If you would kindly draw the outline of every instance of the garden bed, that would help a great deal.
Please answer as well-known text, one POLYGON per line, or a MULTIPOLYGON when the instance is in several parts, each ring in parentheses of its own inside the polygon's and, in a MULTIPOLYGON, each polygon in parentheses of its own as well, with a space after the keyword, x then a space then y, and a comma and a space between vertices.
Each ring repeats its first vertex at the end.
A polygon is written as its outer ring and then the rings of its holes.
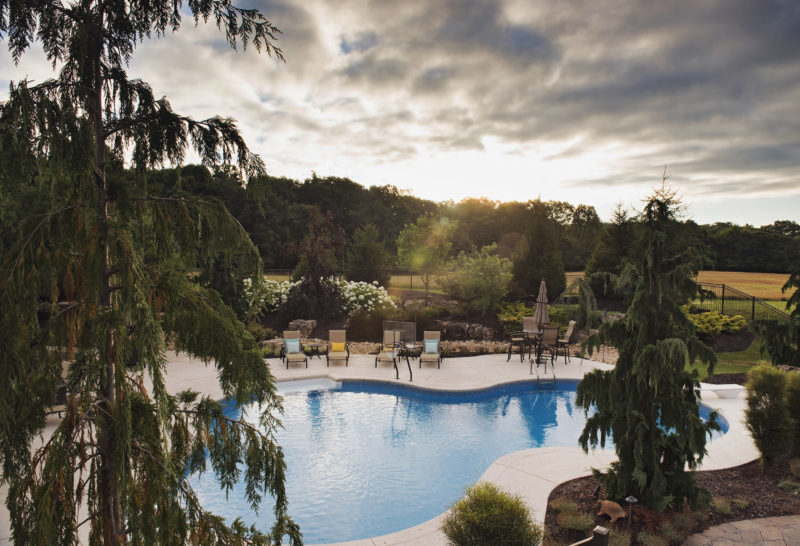
MULTIPOLYGON (((794 514, 800 514, 800 499, 797 493, 783 490, 778 484, 797 480, 784 465, 776 465, 771 469, 764 471, 757 460, 746 464, 728 469, 700 472, 696 474, 698 484, 710 491, 713 496, 712 506, 697 512, 685 512, 666 511, 660 515, 640 505, 634 508, 631 523, 632 544, 643 543, 634 539, 643 532, 650 536, 645 542, 653 544, 680 543, 685 537, 725 522, 794 514)), ((598 525, 610 528, 612 533, 612 544, 626 544, 625 539, 628 527, 628 519, 621 519, 611 526, 608 516, 597 516, 599 500, 605 499, 602 488, 593 477, 584 477, 560 484, 551 492, 545 517, 546 537, 544 544, 571 544, 589 536, 585 531, 566 529, 558 524, 558 514, 551 504, 559 505, 567 501, 577 504, 577 513, 583 517, 589 530, 598 525)), ((581 520, 572 517, 573 522, 581 520)))

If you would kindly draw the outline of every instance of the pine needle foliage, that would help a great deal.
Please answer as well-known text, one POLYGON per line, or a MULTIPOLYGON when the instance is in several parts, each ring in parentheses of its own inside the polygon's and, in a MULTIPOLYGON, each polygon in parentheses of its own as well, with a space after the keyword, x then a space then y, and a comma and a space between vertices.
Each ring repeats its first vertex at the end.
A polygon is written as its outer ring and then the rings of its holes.
POLYGON ((623 288, 630 288, 633 297, 625 317, 617 321, 604 323, 598 333, 587 340, 585 347, 592 351, 604 343, 619 348, 619 358, 613 371, 596 370, 586 375, 577 388, 577 403, 587 412, 596 405, 597 412, 588 418, 579 440, 584 450, 601 445, 612 437, 618 458, 606 472, 594 472, 603 483, 610 497, 620 502, 630 494, 659 511, 670 505, 681 507, 686 500, 693 508, 707 502, 709 495, 697 486, 691 472, 704 457, 706 436, 718 427, 714 415, 705 423, 699 416, 699 385, 696 372, 685 372, 685 362, 698 359, 708 365, 710 371, 716 362, 714 353, 697 340, 693 327, 679 307, 694 297, 699 288, 693 279, 704 262, 702 254, 681 237, 681 224, 675 219, 681 204, 674 191, 663 185, 648 198, 640 220, 643 229, 637 252, 632 255, 640 257, 624 269, 619 280, 623 288))
MULTIPOLYGON (((190 144, 207 165, 234 161, 246 176, 263 172, 263 163, 246 146, 233 120, 217 117, 199 121, 174 113, 166 99, 156 99, 146 82, 128 79, 125 69, 138 43, 180 29, 183 1, 100 1, 0 0, 0 32, 16 61, 37 39, 59 76, 35 86, 25 80, 11 85, 9 99, 0 105, 0 180, 3 194, 24 195, 28 190, 46 198, 45 211, 19 224, 15 245, 3 245, 0 287, 0 453, 15 544, 74 544, 85 531, 91 544, 269 544, 288 535, 290 543, 301 543, 301 534, 287 514, 284 456, 275 438, 282 406, 273 378, 252 337, 215 291, 202 287, 191 274, 204 264, 222 263, 260 280, 260 258, 242 228, 219 201, 178 194, 162 198, 147 191, 146 169, 182 160, 190 144), (239 405, 255 401, 262 404, 257 426, 226 416, 219 403, 193 392, 168 393, 164 381, 167 345, 215 364, 222 391, 239 405), (251 505, 257 509, 264 495, 275 497, 274 525, 268 536, 238 521, 226 522, 201 505, 185 479, 188 472, 213 471, 225 489, 242 479, 251 505), (38 442, 64 370, 67 394, 66 411, 52 435, 38 442), (123 166, 125 156, 132 158, 132 171, 123 166)), ((257 11, 237 8, 225 0, 191 0, 186 5, 195 22, 213 19, 233 48, 249 44, 282 59, 273 42, 278 30, 257 11)))

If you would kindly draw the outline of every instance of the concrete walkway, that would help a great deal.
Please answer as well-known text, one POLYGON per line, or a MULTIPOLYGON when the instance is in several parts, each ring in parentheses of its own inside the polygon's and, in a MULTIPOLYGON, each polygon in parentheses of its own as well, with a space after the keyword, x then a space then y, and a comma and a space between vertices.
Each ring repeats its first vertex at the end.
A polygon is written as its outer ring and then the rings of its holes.
MULTIPOLYGON (((590 474, 592 468, 605 468, 615 457, 613 450, 598 450, 585 454, 578 446, 527 449, 509 454, 492 463, 481 478, 522 497, 533 513, 535 520, 543 522, 549 494, 555 486, 565 481, 590 474)), ((542 368, 532 370, 528 362, 521 363, 515 356, 507 363, 505 355, 484 355, 475 357, 444 359, 440 370, 429 364, 420 369, 417 363, 412 363, 413 385, 422 388, 441 390, 474 390, 512 382, 530 381, 539 375, 552 377, 552 368, 545 374, 542 368)), ((707 444, 708 454, 702 466, 703 470, 726 468, 749 462, 759 456, 744 426, 744 395, 733 398, 719 398, 714 391, 703 388, 703 400, 710 406, 719 410, 729 423, 729 432, 707 444)), ((409 384, 409 371, 404 360, 400 366, 400 380, 395 379, 395 371, 391 364, 380 364, 375 368, 374 355, 352 355, 348 367, 338 363, 327 368, 325 358, 310 358, 308 368, 294 363, 289 369, 277 359, 268 360, 274 375, 279 382, 316 378, 327 378, 337 381, 352 379, 371 380, 409 384)), ((189 388, 216 398, 224 397, 217 379, 217 368, 182 354, 169 353, 166 380, 167 389, 172 393, 189 388)), ((345 543, 350 546, 403 545, 437 545, 447 543, 439 529, 443 513, 432 519, 411 528, 383 536, 345 543)), ((612 369, 609 365, 573 357, 568 365, 561 358, 554 369, 557 379, 579 379, 593 369, 612 369)), ((4 502, 0 508, 0 544, 8 544, 10 535, 8 515, 4 502)), ((42 437, 47 438, 59 421, 53 417, 42 437)), ((6 491, 4 486, 0 491, 0 498, 5 499, 6 491)))
POLYGON ((731 522, 707 529, 702 533, 690 536, 683 544, 690 546, 724 546, 738 544, 785 546, 800 546, 800 516, 783 516, 731 522))

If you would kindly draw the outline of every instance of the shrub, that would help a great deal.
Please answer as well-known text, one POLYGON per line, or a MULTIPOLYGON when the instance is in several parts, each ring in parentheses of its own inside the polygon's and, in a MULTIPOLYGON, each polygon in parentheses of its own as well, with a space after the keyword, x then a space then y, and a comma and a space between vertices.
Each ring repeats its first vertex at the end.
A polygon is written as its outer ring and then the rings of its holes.
POLYGON ((726 516, 731 515, 732 511, 730 502, 724 498, 719 498, 715 497, 710 503, 710 507, 712 511, 718 514, 726 516))
POLYGON ((330 281, 338 285, 342 303, 342 309, 347 315, 351 316, 365 311, 368 312, 376 310, 394 308, 394 303, 385 288, 378 285, 377 280, 370 283, 359 281, 349 281, 331 278, 330 281))
POLYGON ((564 510, 558 515, 556 520, 558 525, 563 528, 566 529, 578 531, 590 531, 595 525, 595 521, 593 517, 588 514, 575 511, 564 510))
POLYGON ((390 309, 379 309, 372 311, 364 311, 358 312, 349 318, 347 324, 347 331, 348 339, 352 341, 378 341, 382 340, 383 325, 383 320, 397 320, 401 318, 401 310, 394 308, 390 309))
POLYGON ((445 292, 452 296, 460 299, 462 308, 468 312, 478 312, 482 315, 494 308, 496 304, 504 298, 508 291, 508 287, 512 277, 512 261, 496 255, 496 243, 482 248, 480 252, 467 256, 463 251, 459 254, 458 258, 451 266, 452 272, 438 282, 445 292))
POLYGON ((340 312, 350 316, 376 310, 394 308, 394 303, 385 288, 375 282, 349 281, 334 277, 327 277, 313 284, 318 288, 311 293, 306 293, 302 290, 305 285, 304 279, 296 281, 283 281, 265 280, 259 294, 252 293, 251 282, 246 278, 245 283, 248 295, 253 304, 268 312, 285 310, 292 318, 303 315, 310 306, 307 298, 317 298, 325 301, 316 302, 318 307, 334 306, 336 309, 325 309, 326 314, 333 316, 340 312))
POLYGON ((562 512, 566 511, 577 512, 578 506, 575 502, 568 499, 564 497, 559 497, 550 502, 550 507, 557 512, 562 512))
POLYGON ((789 469, 792 474, 796 479, 800 479, 800 459, 795 458, 789 461, 789 469))
POLYGON ((704 311, 691 308, 689 304, 682 306, 683 312, 694 325, 698 335, 703 338, 710 339, 724 333, 732 334, 738 332, 747 326, 746 320, 742 316, 738 315, 731 316, 722 314, 715 311, 704 311))
POLYGON ((626 530, 615 530, 609 534, 609 546, 628 546, 631 544, 632 540, 631 534, 626 530))
POLYGON ((524 303, 518 301, 516 302, 502 303, 498 305, 498 319, 502 326, 504 332, 522 331, 522 316, 533 316, 535 309, 525 306, 524 303))
POLYGON ((786 373, 769 366, 759 366, 750 370, 746 386, 747 390, 747 408, 745 412, 747 428, 751 434, 761 454, 763 464, 768 465, 778 458, 788 453, 792 446, 792 435, 794 424, 786 404, 784 393, 786 381, 786 373))
MULTIPOLYGON (((785 403, 794 422, 793 434, 792 453, 796 455, 800 454, 800 374, 796 373, 788 373, 786 376, 786 383, 784 393, 785 403)), ((798 468, 798 474, 800 474, 800 468, 798 468)))
POLYGON ((683 542, 684 536, 672 523, 667 522, 662 524, 660 528, 660 535, 670 543, 675 544, 679 544, 683 542))
POLYGON ((750 504, 746 501, 742 499, 732 499, 731 503, 734 509, 738 510, 742 510, 746 509, 749 505, 750 504))
POLYGON ((274 338, 275 334, 274 330, 269 329, 260 324, 256 322, 251 322, 246 325, 246 329, 257 341, 262 340, 274 338))
POLYGON ((520 545, 538 545, 542 537, 542 529, 534 523, 529 510, 520 497, 503 492, 491 483, 481 483, 467 489, 465 498, 457 502, 445 516, 441 529, 450 541, 457 546, 475 546, 489 544, 520 545))
POLYGON ((636 537, 639 544, 643 546, 666 546, 668 545, 667 541, 663 538, 659 536, 648 533, 649 532, 642 531, 636 537))
POLYGON ((778 483, 778 488, 786 492, 793 493, 800 491, 800 484, 789 480, 785 480, 778 483))
POLYGON ((672 521, 672 526, 681 533, 685 533, 694 527, 696 521, 692 518, 683 514, 676 514, 672 521))

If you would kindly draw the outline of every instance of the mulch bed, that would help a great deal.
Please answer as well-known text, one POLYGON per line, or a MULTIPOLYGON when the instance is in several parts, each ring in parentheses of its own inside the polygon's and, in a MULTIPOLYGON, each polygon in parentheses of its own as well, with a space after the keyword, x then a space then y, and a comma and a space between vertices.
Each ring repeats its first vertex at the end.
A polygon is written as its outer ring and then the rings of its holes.
MULTIPOLYGON (((725 522, 784 515, 800 514, 800 497, 795 493, 789 493, 778 488, 778 483, 785 480, 797 481, 791 475, 786 464, 776 464, 773 469, 763 470, 757 460, 737 467, 721 470, 698 472, 696 478, 699 485, 709 490, 715 499, 742 500, 748 502, 744 508, 733 507, 728 515, 709 507, 701 511, 687 534, 693 534, 725 522)), ((589 513, 595 518, 595 524, 610 528, 612 533, 616 530, 621 532, 627 530, 628 519, 621 519, 611 526, 608 516, 596 516, 599 501, 604 499, 602 487, 590 476, 563 483, 552 491, 548 500, 548 506, 554 499, 565 498, 576 503, 580 512, 589 513)), ((632 535, 635 539, 641 530, 657 535, 663 524, 672 520, 676 514, 673 510, 658 514, 642 506, 635 506, 631 523, 632 535)), ((587 537, 583 532, 563 529, 556 522, 557 513, 549 507, 545 517, 546 537, 545 544, 571 544, 587 537)))
POLYGON ((732 334, 724 333, 715 336, 708 344, 716 353, 733 352, 743 351, 749 347, 755 338, 754 334, 749 328, 745 327, 738 332, 732 334))

